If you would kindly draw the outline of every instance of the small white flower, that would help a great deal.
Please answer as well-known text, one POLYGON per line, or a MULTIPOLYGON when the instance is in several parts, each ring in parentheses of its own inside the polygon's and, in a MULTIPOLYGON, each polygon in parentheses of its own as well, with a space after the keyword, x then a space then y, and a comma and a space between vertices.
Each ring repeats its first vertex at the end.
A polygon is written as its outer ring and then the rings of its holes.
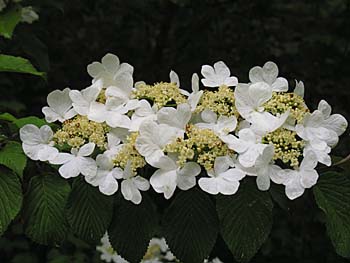
POLYGON ((296 198, 301 196, 304 192, 306 188, 310 188, 316 184, 319 176, 317 172, 314 168, 316 167, 317 163, 317 156, 311 151, 306 154, 306 155, 300 165, 300 167, 295 170, 284 170, 286 174, 285 173, 286 179, 284 183, 283 183, 286 187, 286 194, 289 199, 293 200, 296 198))
POLYGON ((134 203, 135 204, 140 204, 142 200, 142 196, 140 192, 141 191, 146 191, 149 189, 150 185, 148 180, 140 176, 135 176, 133 172, 132 171, 130 162, 129 160, 125 168, 121 173, 119 177, 124 179, 121 184, 121 190, 122 194, 125 199, 134 203))
POLYGON ((201 73, 204 77, 201 81, 204 86, 209 87, 219 87, 223 85, 225 85, 229 87, 231 86, 235 86, 238 84, 238 80, 235 76, 230 76, 231 74, 229 69, 224 62, 220 61, 214 64, 214 67, 207 65, 203 65, 201 71, 201 73))
POLYGON ((132 76, 133 72, 133 67, 127 63, 120 64, 119 58, 113 54, 107 53, 102 59, 102 63, 98 62, 94 62, 88 65, 87 70, 89 75, 94 78, 94 81, 101 79, 105 88, 112 86, 123 89, 123 88, 133 86, 133 80, 132 76))
POLYGON ((77 114, 73 108, 72 107, 72 101, 69 96, 70 90, 69 88, 65 88, 63 91, 59 90, 52 91, 47 97, 47 102, 49 106, 50 107, 47 106, 43 107, 42 111, 45 116, 46 121, 50 123, 57 121, 64 122, 64 121, 72 118, 77 114))
POLYGON ((257 66, 253 67, 250 71, 249 74, 249 78, 251 82, 251 83, 255 83, 262 82, 267 83, 272 89, 272 91, 283 92, 288 91, 288 82, 285 78, 279 77, 278 78, 278 73, 279 73, 277 65, 273 62, 270 61, 265 63, 263 67, 257 66))
POLYGON ((90 108, 88 116, 89 120, 91 120, 99 123, 106 122, 110 127, 114 128, 118 127, 125 128, 129 128, 131 123, 130 118, 124 114, 128 112, 128 110, 122 103, 122 102, 115 98, 111 97, 107 99, 105 104, 94 102, 90 103, 90 108))
POLYGON ((202 119, 206 122, 204 123, 200 123, 194 124, 198 127, 202 129, 209 129, 215 132, 216 135, 220 138, 225 138, 229 133, 234 131, 236 128, 237 124, 237 120, 235 116, 231 116, 229 117, 225 116, 221 116, 217 117, 216 113, 208 109, 205 109, 201 114, 202 119))
POLYGON ((20 129, 20 138, 22 141, 22 147, 24 152, 29 158, 33 160, 48 161, 52 160, 58 154, 58 150, 54 147, 53 148, 54 143, 52 140, 53 136, 53 132, 49 126, 47 125, 42 126, 40 129, 36 126, 32 124, 27 124, 20 129))
POLYGON ((93 152, 95 148, 95 143, 89 143, 82 146, 79 150, 75 148, 71 148, 71 154, 67 153, 59 153, 54 159, 50 161, 51 164, 55 164, 59 165, 64 164, 59 168, 59 172, 62 177, 65 178, 77 177, 79 174, 83 174, 85 176, 92 177, 96 175, 97 169, 95 160, 89 157, 93 152))
POLYGON ((196 176, 200 173, 201 169, 197 163, 193 162, 189 162, 185 164, 182 168, 177 165, 176 161, 168 156, 164 156, 159 159, 159 161, 153 164, 153 166, 159 168, 150 178, 150 182, 154 190, 158 193, 163 193, 165 198, 168 199, 174 194, 176 187, 178 187, 182 190, 188 190, 196 185, 196 176))
POLYGON ((185 128, 187 124, 191 118, 192 113, 191 112, 190 106, 186 103, 182 104, 179 104, 176 109, 175 109, 171 107, 164 107, 160 109, 157 113, 157 117, 158 123, 167 125, 170 127, 172 127, 177 130, 178 137, 183 137, 183 136, 185 132, 185 128))
POLYGON ((246 128, 239 131, 238 134, 239 139, 233 135, 228 135, 223 138, 223 141, 227 144, 230 149, 232 149, 238 153, 238 160, 241 165, 246 168, 254 166, 259 156, 262 155, 264 150, 268 145, 261 143, 261 137, 256 135, 250 128, 246 128))
POLYGON ((141 155, 145 157, 147 163, 151 165, 159 160, 164 154, 163 150, 165 146, 177 137, 178 130, 167 125, 163 124, 158 124, 152 121, 148 121, 142 123, 139 130, 139 135, 136 140, 135 146, 137 150, 141 155))
POLYGON ((271 132, 282 126, 288 118, 290 112, 288 111, 284 113, 279 116, 274 116, 269 113, 264 111, 263 104, 271 99, 272 95, 272 91, 271 87, 267 84, 263 82, 259 82, 250 85, 244 84, 240 84, 236 87, 235 94, 235 105, 239 113, 243 117, 252 124, 251 128, 257 133, 261 135, 271 132))
POLYGON ((103 154, 100 154, 96 157, 97 171, 96 175, 92 176, 85 176, 85 180, 89 183, 94 186, 98 186, 101 193, 105 194, 106 195, 113 195, 118 189, 118 184, 117 179, 121 179, 120 175, 122 172, 120 168, 119 167, 115 168, 113 163, 112 161, 107 155, 103 154))
POLYGON ((102 83, 103 82, 99 81, 89 87, 80 91, 76 90, 71 90, 69 94, 70 99, 71 97, 73 107, 75 111, 79 114, 83 116, 85 116, 89 115, 90 111, 90 107, 93 102, 95 102, 102 88, 102 83))
POLYGON ((245 177, 245 173, 241 170, 236 168, 229 168, 234 166, 233 160, 228 156, 222 156, 216 158, 214 164, 214 170, 207 171, 209 178, 204 177, 199 179, 199 185, 202 190, 211 194, 215 195, 219 193, 226 195, 231 195, 235 194, 238 190, 240 184, 239 181, 245 177))
POLYGON ((157 109, 156 105, 152 106, 150 104, 147 100, 140 100, 139 103, 132 116, 131 119, 130 131, 138 131, 140 127, 141 124, 145 121, 156 121, 157 119, 157 109))

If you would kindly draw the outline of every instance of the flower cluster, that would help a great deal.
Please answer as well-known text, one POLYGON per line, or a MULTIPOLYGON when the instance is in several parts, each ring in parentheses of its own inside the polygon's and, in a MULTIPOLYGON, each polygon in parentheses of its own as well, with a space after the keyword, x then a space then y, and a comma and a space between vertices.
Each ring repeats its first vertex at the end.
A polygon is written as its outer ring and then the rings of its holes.
MULTIPOLYGON (((164 238, 152 238, 149 243, 148 249, 147 249, 146 253, 140 263, 161 263, 165 262, 172 263, 177 263, 179 262, 170 250, 164 238)), ((101 244, 95 248, 100 252, 100 259, 105 262, 122 263, 128 263, 128 261, 121 257, 112 247, 109 241, 108 233, 105 233, 101 240, 101 244)), ((203 263, 223 263, 219 258, 215 258, 211 260, 206 259, 203 263)))
POLYGON ((193 74, 190 92, 181 88, 179 78, 174 71, 170 71, 170 81, 149 85, 143 82, 134 82, 132 65, 121 63, 116 55, 107 54, 100 61, 88 65, 87 70, 92 79, 92 85, 80 91, 68 89, 52 91, 47 98, 48 105, 42 109, 47 122, 61 124, 54 131, 47 125, 40 127, 29 124, 20 129, 20 134, 24 151, 29 158, 48 162, 53 165, 59 165, 59 173, 64 179, 82 175, 88 183, 99 188, 103 194, 112 195, 121 187, 121 192, 125 199, 138 205, 142 200, 141 191, 146 191, 151 187, 167 199, 172 197, 176 189, 187 190, 198 185, 204 191, 211 194, 233 195, 237 192, 241 180, 247 176, 255 176, 258 189, 263 191, 268 190, 271 182, 284 185, 286 194, 291 200, 301 196, 305 189, 314 186, 319 178, 315 168, 317 164, 331 165, 330 150, 337 144, 339 136, 347 129, 347 121, 343 116, 331 113, 331 106, 323 99, 314 111, 309 109, 304 100, 304 84, 297 81, 294 90, 289 92, 288 81, 280 76, 275 62, 267 62, 263 67, 255 66, 249 72, 249 83, 241 83, 233 76, 224 62, 216 62, 214 66, 204 65, 201 70, 203 88, 200 88, 199 75, 193 74))

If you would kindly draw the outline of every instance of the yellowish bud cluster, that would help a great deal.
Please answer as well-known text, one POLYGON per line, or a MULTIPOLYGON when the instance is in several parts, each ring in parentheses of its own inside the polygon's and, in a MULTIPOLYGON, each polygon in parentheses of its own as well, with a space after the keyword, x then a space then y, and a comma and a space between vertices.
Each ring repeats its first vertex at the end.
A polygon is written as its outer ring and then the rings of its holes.
POLYGON ((306 112, 310 112, 306 105, 304 99, 300 96, 294 93, 281 93, 273 92, 272 98, 267 102, 263 105, 265 111, 269 112, 274 115, 281 114, 287 111, 288 110, 290 110, 290 115, 299 123, 302 121, 306 112))
POLYGON ((175 153, 179 154, 178 165, 182 167, 187 161, 194 161, 198 163, 203 166, 207 170, 212 170, 215 159, 219 156, 232 155, 233 151, 228 148, 226 144, 222 142, 218 136, 210 129, 201 129, 189 123, 186 128, 186 135, 185 139, 179 138, 169 144, 165 147, 165 151, 171 153, 175 153))
POLYGON ((120 167, 124 169, 129 161, 130 161, 131 167, 132 169, 135 173, 136 175, 136 170, 145 166, 146 164, 144 157, 139 154, 135 147, 136 140, 138 135, 138 132, 133 132, 127 137, 127 141, 123 145, 121 149, 113 159, 113 162, 115 166, 120 167))
POLYGON ((273 159, 276 160, 280 160, 284 163, 288 164, 292 167, 299 165, 299 157, 301 157, 303 152, 304 143, 297 135, 295 131, 291 131, 286 129, 281 128, 271 133, 270 133, 263 137, 262 142, 266 144, 273 144, 275 153, 273 159))
POLYGON ((166 106, 175 106, 179 104, 186 103, 186 97, 180 93, 179 87, 174 83, 159 82, 153 85, 140 84, 136 86, 136 90, 133 92, 132 97, 139 99, 145 99, 153 101, 159 108, 166 106))
POLYGON ((92 121, 88 120, 86 116, 76 115, 73 119, 67 120, 63 123, 62 128, 57 131, 54 135, 54 140, 58 145, 62 145, 67 144, 72 147, 78 148, 88 142, 92 142, 96 144, 101 150, 105 149, 107 142, 107 135, 109 128, 105 123, 99 123, 92 121))
POLYGON ((205 110, 205 109, 209 109, 219 115, 231 116, 234 115, 238 118, 239 114, 235 106, 234 91, 228 87, 222 84, 217 91, 211 91, 205 90, 196 108, 195 113, 199 113, 205 110))

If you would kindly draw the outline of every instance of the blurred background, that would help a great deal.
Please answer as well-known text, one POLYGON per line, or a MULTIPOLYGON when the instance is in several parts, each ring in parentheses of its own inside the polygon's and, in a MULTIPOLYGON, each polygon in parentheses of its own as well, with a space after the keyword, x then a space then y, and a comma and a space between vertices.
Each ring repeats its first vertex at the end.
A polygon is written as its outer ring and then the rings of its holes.
MULTIPOLYGON (((290 80, 290 86, 294 88, 294 80, 303 80, 306 90, 306 100, 311 109, 315 109, 320 99, 326 99, 333 107, 333 112, 340 113, 350 120, 350 0, 306 0, 302 1, 272 0, 129 0, 83 0, 34 0, 24 2, 36 8, 40 18, 32 24, 21 24, 17 27, 11 40, 0 39, 0 53, 26 57, 39 69, 48 73, 47 82, 34 76, 5 73, 0 73, 0 111, 7 111, 17 116, 35 115, 42 117, 41 109, 46 103, 46 96, 51 90, 64 88, 81 89, 91 84, 91 80, 86 71, 86 66, 93 61, 98 61, 108 52, 118 55, 121 61, 129 63, 135 67, 134 79, 149 82, 168 81, 171 68, 179 74, 182 88, 189 89, 191 76, 194 72, 200 73, 201 65, 223 60, 240 81, 247 82, 249 69, 257 64, 261 66, 270 59, 279 65, 280 75, 290 80)), ((252 262, 347 262, 336 255, 322 224, 324 218, 315 207, 311 196, 306 195, 292 203, 283 199, 276 207, 273 231, 268 241, 252 262)), ((0 262, 91 262, 89 249, 74 239, 68 241, 67 246, 54 250, 56 261, 49 261, 48 256, 52 249, 32 244, 21 235, 20 227, 15 226, 0 241, 0 262), (19 261, 15 258, 22 253, 30 255, 33 261, 19 261), (79 252, 82 259, 71 259, 72 254, 79 252), (61 261, 57 261, 58 255, 68 256, 61 261)), ((219 239, 213 254, 226 262, 234 262, 225 246, 219 239)), ((344 156, 350 152, 348 130, 335 151, 335 155, 344 156)), ((277 196, 280 189, 275 189, 277 196)))

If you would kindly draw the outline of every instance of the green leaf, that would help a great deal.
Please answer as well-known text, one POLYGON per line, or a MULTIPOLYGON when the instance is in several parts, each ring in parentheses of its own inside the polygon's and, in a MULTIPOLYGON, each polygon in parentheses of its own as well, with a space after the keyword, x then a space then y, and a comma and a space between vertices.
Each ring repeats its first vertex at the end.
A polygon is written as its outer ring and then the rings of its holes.
POLYGON ((179 192, 179 193, 167 209, 162 219, 162 226, 163 234, 171 250, 180 261, 186 263, 195 263, 203 262, 204 259, 208 257, 216 241, 219 229, 219 225, 215 207, 209 196, 202 191, 195 189, 191 189, 191 190, 179 192))
POLYGON ((154 204, 147 194, 143 194, 142 202, 138 205, 133 204, 132 202, 124 200, 122 197, 118 198, 114 210, 112 222, 108 230, 109 238, 112 246, 117 252, 119 254, 132 263, 138 263, 143 257, 146 252, 149 242, 154 235, 159 222, 157 213, 154 204))
POLYGON ((30 117, 26 117, 17 119, 14 121, 13 122, 19 129, 23 127, 24 125, 29 124, 34 124, 36 126, 40 127, 47 124, 45 120, 34 116, 28 116, 30 117))
POLYGON ((267 238, 270 232, 272 224, 272 213, 273 205, 268 192, 259 191, 254 180, 245 179, 241 185, 239 190, 235 195, 229 196, 220 195, 217 199, 217 209, 220 220, 221 232, 222 236, 233 255, 238 262, 248 262, 256 253, 267 238))
POLYGON ((75 179, 73 184, 72 191, 68 199, 66 210, 67 219, 73 230, 79 237, 88 242, 94 243, 99 241, 106 231, 111 221, 113 210, 113 197, 102 194, 97 187, 93 187, 84 181, 83 176, 75 179))
POLYGON ((19 212, 21 208, 22 202, 22 193, 21 184, 18 177, 12 172, 6 168, 0 167, 0 236, 4 233, 7 228, 9 224, 16 216, 19 212))
POLYGON ((327 231, 338 254, 344 257, 350 257, 350 179, 344 174, 333 172, 328 172, 321 175, 317 184, 313 189, 316 201, 318 205, 324 212, 327 218, 326 227, 327 225, 327 231))
POLYGON ((65 206, 70 191, 70 187, 67 181, 55 174, 49 174, 47 175, 43 175, 32 177, 29 184, 28 190, 25 196, 24 214, 25 230, 26 235, 36 242, 41 244, 50 245, 54 245, 58 244, 64 240, 68 231, 68 224, 65 218, 65 206))
POLYGON ((21 9, 20 7, 17 7, 13 8, 4 13, 0 14, 0 35, 1 35, 6 38, 9 39, 11 38, 14 30, 16 26, 21 20, 21 9))
POLYGON ((8 113, 3 113, 1 114, 0 115, 0 120, 2 120, 12 122, 16 120, 17 120, 16 117, 15 118, 12 114, 8 113))
POLYGON ((24 153, 23 152, 21 144, 17 142, 13 141, 9 141, 0 151, 0 164, 1 164, 13 170, 17 174, 22 177, 24 168, 25 168, 27 159, 24 153))
POLYGON ((36 70, 29 60, 19 57, 12 56, 8 55, 0 55, 0 72, 11 72, 22 73, 26 73, 38 76, 45 78, 45 74, 44 72, 40 72, 36 70))

